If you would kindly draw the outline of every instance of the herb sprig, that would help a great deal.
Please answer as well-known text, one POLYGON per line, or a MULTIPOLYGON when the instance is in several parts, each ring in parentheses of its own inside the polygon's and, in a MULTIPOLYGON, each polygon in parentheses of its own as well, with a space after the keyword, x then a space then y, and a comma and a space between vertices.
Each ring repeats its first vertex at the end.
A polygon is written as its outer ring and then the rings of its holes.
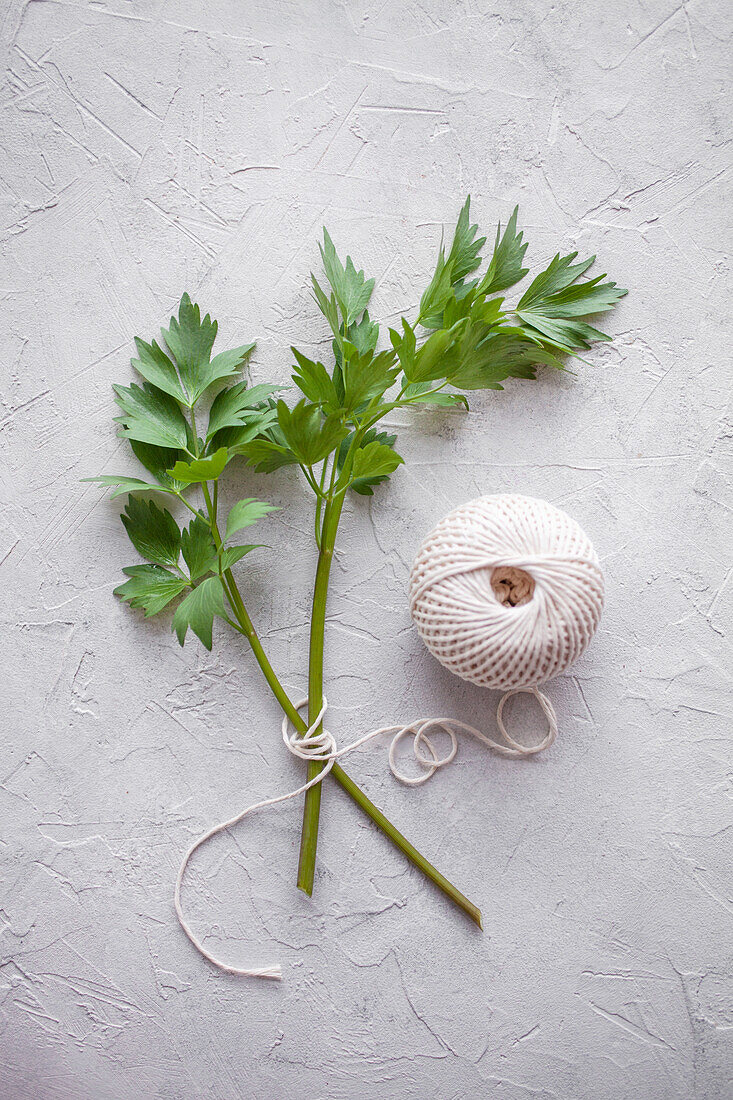
MULTIPOLYGON (((479 275, 486 238, 470 220, 470 197, 462 207, 449 249, 440 248, 434 273, 421 298, 416 319, 403 318, 388 332, 389 344, 378 351, 380 327, 367 312, 375 283, 347 257, 343 264, 326 229, 320 250, 326 279, 311 276, 313 297, 331 332, 333 361, 330 367, 293 347, 292 382, 302 396, 292 404, 277 396, 281 386, 251 385, 242 374, 255 345, 251 343, 212 356, 218 324, 185 294, 160 343, 136 339, 137 357, 131 362, 143 382, 115 388, 120 436, 126 437, 149 478, 107 475, 87 479, 113 488, 112 496, 129 495, 122 521, 133 545, 145 562, 124 569, 127 579, 114 593, 150 617, 177 602, 171 624, 182 646, 190 630, 211 650, 216 618, 244 636, 281 707, 301 734, 307 727, 272 668, 244 604, 233 570, 259 545, 234 540, 276 508, 249 497, 238 501, 222 516, 218 486, 236 457, 269 475, 286 466, 297 466, 315 497, 314 528, 317 556, 310 629, 308 685, 310 723, 322 709, 325 615, 330 571, 344 502, 349 492, 370 496, 403 465, 395 434, 377 429, 380 421, 395 410, 432 406, 468 411, 470 392, 483 389, 501 390, 508 379, 534 380, 538 367, 564 368, 566 358, 607 337, 589 319, 612 308, 626 292, 602 275, 583 280, 595 257, 575 263, 578 254, 556 255, 513 306, 502 296, 530 272, 523 266, 527 245, 517 227, 518 209, 497 232, 486 271, 479 275), (192 516, 182 528, 168 509, 140 497, 148 492, 182 504, 192 516)), ((405 839, 337 763, 330 773, 389 837, 434 882, 480 925, 480 912, 405 839)), ((306 793, 297 884, 310 895, 313 887, 322 783, 306 793)), ((324 765, 311 761, 307 778, 313 779, 324 765)))

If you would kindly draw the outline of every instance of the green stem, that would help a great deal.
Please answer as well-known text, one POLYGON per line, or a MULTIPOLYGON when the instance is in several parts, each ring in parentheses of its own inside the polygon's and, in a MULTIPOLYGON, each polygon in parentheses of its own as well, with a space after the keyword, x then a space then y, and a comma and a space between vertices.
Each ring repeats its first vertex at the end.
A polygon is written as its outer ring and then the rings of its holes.
MULTIPOLYGON (((481 911, 419 852, 389 820, 350 777, 337 762, 329 773, 349 796, 407 858, 457 906, 482 929, 481 911)), ((240 631, 247 639, 272 693, 295 728, 302 734, 308 726, 293 704, 269 662, 256 631, 246 610, 231 573, 227 570, 229 584, 228 592, 240 631)), ((317 784, 311 791, 320 790, 321 784, 317 784)))
MULTIPOLYGON (((314 722, 323 705, 323 676, 325 619, 329 578, 337 531, 344 499, 342 495, 337 501, 328 500, 324 511, 313 597, 310 636, 308 689, 309 710, 308 717, 310 725, 314 722)), ((320 809, 322 784, 315 784, 305 794, 297 886, 310 896, 313 888, 320 809)), ((308 780, 315 778, 323 768, 323 763, 311 761, 308 765, 308 780)), ((314 732, 320 732, 321 725, 314 732)))
MULTIPOLYGON (((330 773, 355 802, 404 854, 416 866, 481 928, 481 912, 404 837, 336 762, 330 773)), ((313 711, 313 697, 322 699, 323 673, 323 644, 328 577, 343 501, 343 493, 337 501, 328 501, 324 510, 323 525, 325 548, 320 550, 314 597, 314 619, 321 624, 315 635, 315 660, 311 659, 312 680, 309 674, 310 715, 309 722, 313 721, 322 703, 313 711)), ((302 734, 308 727, 286 692, 271 665, 248 613, 231 570, 224 570, 221 580, 235 619, 225 619, 245 637, 275 698, 295 728, 302 734)), ((222 543, 217 521, 217 488, 215 484, 213 501, 206 482, 202 486, 213 538, 218 551, 222 543)), ((315 831, 308 834, 312 839, 312 868, 315 864, 315 846, 317 839, 319 797, 314 821, 315 831)), ((306 792, 320 791, 321 783, 306 792)), ((316 775, 322 765, 316 764, 316 775)), ((311 638, 313 652, 313 630, 311 638)))

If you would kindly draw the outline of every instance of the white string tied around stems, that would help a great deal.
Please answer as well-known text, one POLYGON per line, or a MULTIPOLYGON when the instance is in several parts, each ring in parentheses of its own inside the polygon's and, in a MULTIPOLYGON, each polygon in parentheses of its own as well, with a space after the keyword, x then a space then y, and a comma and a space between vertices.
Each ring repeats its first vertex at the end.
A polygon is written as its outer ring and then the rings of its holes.
MULTIPOLYGON (((320 728, 328 706, 326 697, 317 716, 302 735, 292 725, 287 715, 282 720, 282 736, 286 747, 291 754, 305 761, 322 762, 325 766, 313 779, 285 794, 257 802, 231 818, 214 826, 193 842, 183 857, 175 883, 174 904, 179 922, 190 941, 207 960, 220 969, 232 975, 280 980, 283 974, 279 963, 257 968, 232 966, 213 955, 193 931, 183 913, 181 902, 181 888, 186 869, 193 854, 212 837, 236 825, 252 812, 299 796, 324 779, 337 760, 377 737, 389 733, 394 733, 389 752, 389 763, 393 776, 407 786, 417 786, 427 781, 439 769, 452 762, 458 750, 457 731, 469 734, 495 751, 507 757, 530 757, 553 745, 558 732, 556 715, 550 700, 534 686, 513 688, 501 698, 497 712, 497 725, 505 742, 497 741, 467 723, 451 718, 420 719, 405 725, 390 725, 371 731, 350 744, 339 749, 335 737, 326 728, 320 728), (547 732, 538 743, 526 745, 516 741, 508 732, 503 720, 503 709, 510 696, 525 692, 535 696, 548 722, 547 732), (401 740, 410 735, 415 759, 425 773, 410 777, 398 769, 396 753, 401 740), (433 730, 445 732, 450 740, 450 748, 442 757, 428 735, 433 730)), ((296 704, 299 712, 309 702, 306 697, 296 704)))

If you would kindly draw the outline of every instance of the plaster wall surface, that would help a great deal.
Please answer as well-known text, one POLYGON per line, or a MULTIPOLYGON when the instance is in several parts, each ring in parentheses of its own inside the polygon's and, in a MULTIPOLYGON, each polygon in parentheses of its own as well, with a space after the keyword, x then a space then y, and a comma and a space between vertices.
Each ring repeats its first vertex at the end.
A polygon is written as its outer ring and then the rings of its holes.
MULTIPOLYGON (((720 0, 624 0, 608 5, 497 0, 310 2, 5 0, 0 6, 0 225, 1 229, 0 526, 2 755, 0 759, 0 1096, 5 1100, 474 1100, 720 1100, 733 1094, 730 670, 731 573, 730 242, 730 8, 720 0), (166 614, 147 622, 112 598, 123 566, 136 562, 113 501, 81 477, 136 467, 113 427, 112 383, 132 380, 133 335, 152 337, 186 290, 219 318, 222 348, 257 339, 253 380, 288 381, 291 343, 325 356, 329 344, 307 288, 321 226, 377 280, 372 313, 385 324, 414 307, 431 273, 440 236, 470 191, 475 217, 490 236, 518 201, 535 270, 559 249, 582 251, 631 292, 607 322, 614 343, 594 348, 571 376, 552 373, 474 398, 471 414, 429 413, 394 420, 406 466, 373 498, 348 501, 329 608, 326 667, 330 727, 342 739, 414 715, 452 714, 492 731, 497 696, 453 679, 427 654, 409 620, 405 589, 411 558, 425 534, 451 507, 482 493, 518 490, 564 506, 592 536, 607 574, 607 604, 599 635, 580 662, 548 687, 560 719, 560 739, 546 756, 518 764, 464 741, 455 764, 415 791, 391 778, 382 745, 351 757, 350 771, 391 818, 484 909, 483 937, 410 867, 332 783, 325 787, 316 889, 310 900, 294 887, 301 811, 295 803, 264 813, 214 842, 195 860, 184 895, 189 916, 211 949, 238 963, 282 961, 281 985, 240 980, 211 969, 178 930, 171 888, 182 851, 210 823, 301 782, 302 768, 282 750, 278 710, 240 639, 218 627, 211 655, 193 639, 180 650, 166 614)), ((272 548, 241 569, 243 591, 271 658, 294 696, 304 694, 313 565, 310 504, 296 475, 256 476, 239 466, 231 492, 281 504, 265 531, 272 548)))

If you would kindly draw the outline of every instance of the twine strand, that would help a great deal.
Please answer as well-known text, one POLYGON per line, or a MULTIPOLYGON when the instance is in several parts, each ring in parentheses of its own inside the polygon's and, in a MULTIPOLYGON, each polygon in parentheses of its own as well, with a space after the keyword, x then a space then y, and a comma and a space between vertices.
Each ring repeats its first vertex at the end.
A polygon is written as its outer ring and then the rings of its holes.
MULTIPOLYGON (((321 726, 328 707, 326 697, 317 716, 302 735, 292 725, 287 715, 282 720, 282 735, 285 746, 292 755, 304 761, 322 762, 325 766, 314 778, 290 792, 254 803, 233 817, 212 827, 193 842, 184 855, 176 879, 174 894, 174 907, 180 924, 187 937, 204 958, 223 971, 236 976, 281 980, 282 972, 279 963, 257 968, 233 966, 213 955, 193 930, 184 916, 181 900, 181 889, 186 870, 194 853, 214 836, 233 827, 254 811, 298 797, 326 777, 337 760, 377 737, 390 733, 394 733, 389 750, 389 767, 396 779, 408 786, 420 786, 441 768, 451 763, 456 756, 458 747, 457 732, 467 733, 496 752, 508 757, 529 757, 549 748, 556 739, 558 731, 556 714, 550 700, 534 686, 516 688, 507 692, 500 700, 497 711, 497 724, 505 743, 497 741, 469 724, 450 718, 419 719, 404 725, 394 724, 373 730, 340 749, 333 734, 321 726), (509 697, 523 692, 534 695, 548 722, 547 732, 538 743, 525 745, 515 740, 507 731, 503 718, 504 705, 509 697), (400 743, 408 736, 412 737, 413 756, 425 773, 411 776, 399 770, 395 756, 400 743), (449 737, 451 748, 442 757, 428 735, 432 730, 441 731, 449 737)), ((305 697, 296 704, 299 711, 309 704, 305 697)))

